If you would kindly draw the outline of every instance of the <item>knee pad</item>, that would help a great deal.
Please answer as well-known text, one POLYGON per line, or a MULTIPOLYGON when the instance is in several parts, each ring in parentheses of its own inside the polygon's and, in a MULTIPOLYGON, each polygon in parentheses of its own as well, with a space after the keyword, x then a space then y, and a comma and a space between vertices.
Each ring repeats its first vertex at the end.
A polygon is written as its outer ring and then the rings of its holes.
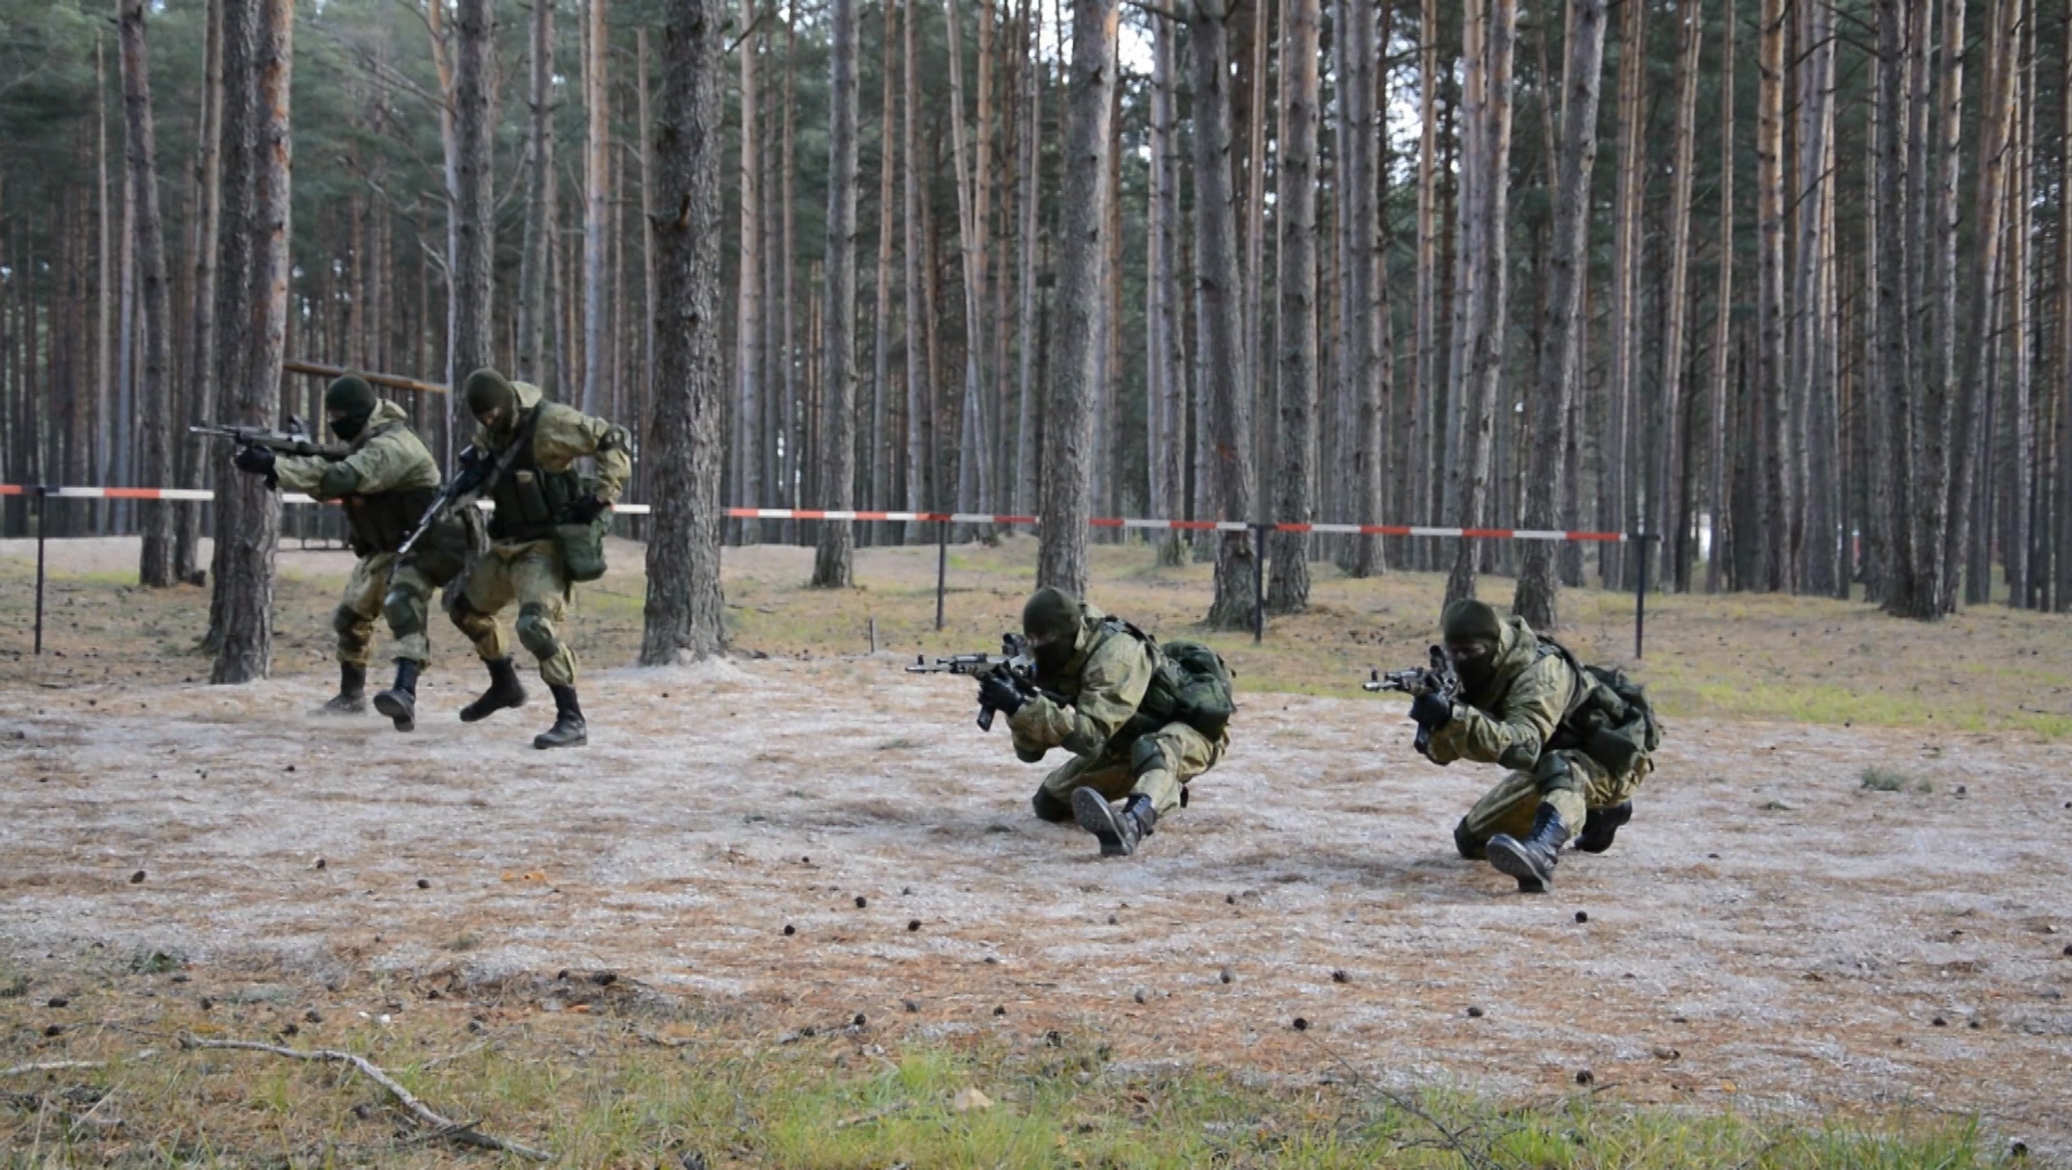
POLYGON ((415 597, 404 589, 391 589, 384 599, 383 608, 385 618, 393 634, 400 636, 424 633, 423 609, 415 597))
POLYGON ((1040 786, 1031 798, 1032 810, 1039 819, 1052 823, 1063 823, 1073 819, 1069 801, 1058 798, 1045 787, 1040 786))
POLYGON ((1536 761, 1532 774, 1538 791, 1543 794, 1564 789, 1581 791, 1581 787, 1566 758, 1557 752, 1546 752, 1536 761))
POLYGON ((1459 855, 1465 860, 1484 860, 1484 842, 1477 838, 1470 832, 1467 818, 1463 817, 1454 830, 1454 838, 1459 855))
POLYGON ((1152 770, 1163 769, 1171 770, 1171 764, 1162 745, 1156 739, 1146 736, 1135 740, 1130 749, 1130 760, 1132 776, 1139 777, 1152 770))
POLYGON ((332 625, 334 632, 341 637, 351 637, 358 634, 365 621, 356 611, 345 605, 340 605, 334 610, 332 625))
POLYGON ((522 644, 538 658, 549 658, 559 650, 560 645, 555 635, 545 606, 534 603, 528 603, 521 607, 516 623, 516 633, 522 644))

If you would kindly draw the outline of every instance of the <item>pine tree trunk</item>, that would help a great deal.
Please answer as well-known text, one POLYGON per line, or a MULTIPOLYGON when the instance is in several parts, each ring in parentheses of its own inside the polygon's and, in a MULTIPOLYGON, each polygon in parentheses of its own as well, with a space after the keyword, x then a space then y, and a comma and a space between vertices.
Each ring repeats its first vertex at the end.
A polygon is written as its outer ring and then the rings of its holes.
MULTIPOLYGON (((1253 444, 1250 456, 1254 467, 1265 467, 1272 462, 1270 398, 1274 385, 1267 328, 1270 317, 1265 295, 1267 269, 1265 197, 1267 168, 1267 90, 1271 67, 1272 33, 1276 4, 1287 0, 1256 0, 1248 44, 1251 52, 1248 64, 1240 66, 1246 104, 1244 125, 1249 145, 1241 188, 1245 214, 1243 230, 1245 299, 1243 349, 1247 390, 1263 420, 1247 440, 1253 444)), ((1224 518, 1251 520, 1256 518, 1249 515, 1224 518)))
MULTIPOLYGON (((934 480, 931 406, 933 394, 930 364, 924 356, 924 332, 927 327, 923 282, 923 203, 919 165, 919 114, 920 94, 915 30, 919 19, 912 0, 906 0, 906 20, 903 30, 903 117, 902 140, 903 263, 904 267, 907 460, 906 509, 924 512, 937 504, 932 495, 934 480)), ((907 525, 906 542, 917 543, 927 534, 919 522, 907 525)))
MULTIPOLYGON (((878 243, 874 284, 873 349, 873 376, 866 446, 869 488, 867 508, 887 510, 892 504, 891 479, 896 462, 890 447, 890 406, 893 395, 890 379, 890 343, 892 265, 895 218, 895 114, 896 110, 895 61, 897 0, 884 0, 883 60, 881 70, 880 173, 878 243)), ((875 525, 864 530, 875 544, 875 525)))
POLYGON ((556 215, 554 208, 556 183, 553 128, 554 0, 533 0, 529 69, 530 163, 527 176, 526 212, 517 314, 516 373, 521 380, 537 382, 551 366, 543 345, 549 332, 543 319, 550 310, 546 277, 556 215))
MULTIPOLYGON (((781 479, 778 494, 781 507, 798 508, 804 418, 798 380, 799 350, 797 345, 795 279, 797 265, 795 243, 795 103, 797 52, 797 21, 796 0, 787 0, 785 27, 785 66, 783 88, 778 227, 780 244, 780 297, 778 347, 780 406, 777 419, 782 437, 780 460, 781 479)), ((798 542, 797 521, 788 520, 782 525, 785 544, 798 542)))
POLYGON ((1092 383, 1097 370, 1102 259, 1108 220, 1106 203, 1118 29, 1117 0, 1074 0, 1072 55, 1066 97, 1065 169, 1061 201, 1064 229, 1057 264, 1057 300, 1062 313, 1044 403, 1044 458, 1038 582, 1084 597, 1088 582, 1087 535, 1091 509, 1093 417, 1091 413, 1092 383))
MULTIPOLYGON (((951 94, 950 119, 964 309, 963 315, 964 393, 959 465, 960 469, 959 511, 987 511, 991 496, 990 448, 985 438, 989 430, 984 412, 987 391, 981 380, 986 331, 984 323, 985 245, 982 218, 985 211, 982 188, 987 178, 981 171, 988 157, 984 147, 987 127, 983 111, 977 129, 980 170, 969 165, 965 131, 961 42, 955 0, 945 0, 951 94)), ((979 103, 985 113, 990 111, 982 93, 979 103)))
POLYGON ((1993 0, 1989 15, 1985 82, 1981 93, 1981 135, 1977 173, 1975 255, 1977 274, 1972 290, 1970 343, 1964 350, 1959 391, 1963 399, 1954 412, 1951 434, 1951 463, 1941 600, 1945 613, 1956 608, 1957 567, 1965 559, 1973 534, 1973 512, 1978 474, 1975 450, 1990 434, 1983 425, 1987 395, 1982 376, 1982 361, 1993 345, 1993 302, 2004 275, 2001 249, 2007 145, 2013 110, 2011 40, 2021 18, 2021 0, 1993 0))
POLYGON ((610 116, 609 101, 609 36, 606 18, 606 0, 584 0, 586 12, 583 70, 584 99, 587 117, 584 159, 585 195, 583 289, 583 330, 584 374, 580 397, 563 395, 579 402, 585 413, 602 414, 607 410, 606 390, 608 350, 607 333, 608 218, 612 197, 609 173, 610 116))
MULTIPOLYGON (((114 349, 113 218, 109 195, 105 59, 101 35, 95 30, 95 59, 98 262, 97 282, 96 351, 91 409, 94 421, 92 474, 95 485, 111 484, 113 431, 110 393, 114 379, 114 349)), ((96 505, 99 531, 107 532, 112 508, 106 503, 96 505)))
MULTIPOLYGON (((1568 470, 1564 465, 1582 363, 1579 310, 1587 274, 1590 187, 1597 145, 1596 136, 1606 18, 1604 0, 1569 0, 1567 55, 1562 81, 1563 103, 1548 284, 1547 334, 1537 394, 1533 396, 1533 429, 1523 527, 1554 530, 1564 524, 1557 511, 1566 493, 1568 470)), ((1551 632, 1560 627, 1556 565, 1557 543, 1531 540, 1526 545, 1512 609, 1536 630, 1551 632)))
MULTIPOLYGON (((834 0, 831 12, 829 182, 825 254, 825 300, 823 368, 823 440, 817 506, 830 510, 853 509, 855 448, 853 433, 855 385, 854 324, 857 191, 857 18, 854 0, 834 0)), ((812 585, 824 588, 846 588, 853 584, 854 525, 844 520, 821 524, 812 585)))
MULTIPOLYGON (((244 387, 250 360, 254 212, 255 129, 253 43, 258 7, 256 0, 219 0, 219 53, 221 174, 215 305, 215 382, 221 396, 215 413, 219 421, 245 422, 237 413, 251 398, 244 387)), ((211 594, 209 624, 199 649, 220 654, 229 633, 229 595, 225 579, 233 564, 233 542, 226 538, 233 515, 257 496, 234 481, 243 477, 219 472, 217 497, 214 504, 215 538, 210 572, 211 594)), ((103 297, 102 314, 105 323, 107 298, 103 297)), ((104 247, 102 271, 106 274, 104 247)))
MULTIPOLYGON (((1340 79, 1343 135, 1340 145, 1340 187, 1345 190, 1345 276, 1342 303, 1344 345, 1340 359, 1350 393, 1346 406, 1352 429, 1337 428, 1350 450, 1351 505, 1347 520, 1367 524, 1383 523, 1388 438, 1386 424, 1391 376, 1385 293, 1385 258, 1379 237, 1381 187, 1385 182, 1385 169, 1376 166, 1377 143, 1383 130, 1378 115, 1374 0, 1337 0, 1334 39, 1343 42, 1344 77, 1340 79)), ((1382 538, 1365 534, 1352 539, 1347 571, 1354 577, 1374 576, 1386 568, 1382 538)))
MULTIPOLYGON (((764 507, 762 421, 763 269, 761 229, 762 193, 761 151, 764 146, 758 124, 759 87, 757 78, 758 32, 748 31, 736 50, 740 58, 740 226, 736 340, 736 439, 732 446, 740 492, 739 507, 764 507)), ((749 519, 740 525, 739 541, 745 545, 759 542, 762 524, 749 519)), ((743 0, 739 24, 744 29, 752 29, 756 21, 755 0, 743 0)))
MULTIPOLYGON (((493 287, 495 238, 491 137, 494 120, 491 99, 494 11, 491 0, 456 0, 454 31, 454 81, 451 100, 454 111, 455 158, 452 206, 449 211, 448 385, 458 387, 470 372, 493 365, 493 287)), ((464 398, 455 394, 451 424, 456 434, 470 433, 464 398)))
MULTIPOLYGON (((1607 432, 1600 441, 1602 514, 1607 526, 1630 532, 1639 518, 1633 510, 1636 486, 1630 472, 1642 450, 1639 435, 1638 371, 1641 347, 1638 273, 1641 257, 1644 177, 1650 146, 1645 140, 1645 3, 1625 4, 1620 46, 1619 117, 1620 157, 1613 214, 1614 250, 1611 274, 1608 376, 1607 381, 1607 432)), ((1599 545, 1601 577, 1606 588, 1621 588, 1629 568, 1625 546, 1609 543, 1599 545)))
POLYGON ((2033 70, 2033 22, 2023 22, 2011 62, 2016 72, 2015 89, 2009 98, 2016 111, 2008 195, 2008 257, 2007 322, 2009 451, 2003 551, 2009 608, 2030 608, 2032 575, 2030 565, 2031 502, 2035 484, 2033 397, 2029 306, 2033 281, 2030 241, 2030 209, 2037 194, 2031 184, 2031 127, 2036 103, 2033 70))
POLYGON ((727 645, 720 577, 720 485, 724 407, 719 334, 720 271, 718 234, 708 228, 718 220, 722 141, 719 75, 725 21, 714 0, 670 0, 663 29, 661 110, 653 131, 656 187, 662 219, 655 223, 659 300, 656 324, 656 395, 649 434, 654 513, 646 561, 647 591, 640 663, 662 665, 724 653, 727 645))
MULTIPOLYGON (((2072 612, 2072 221, 2061 197, 2058 213, 2056 384, 2056 490, 2052 499, 2053 523, 2049 525, 2055 553, 2053 610, 2060 613, 2072 612)), ((2062 71, 2060 83, 2061 104, 2058 141, 2058 172, 2061 177, 2072 174, 2072 10, 2068 10, 2061 27, 2060 50, 2062 71)))
MULTIPOLYGON (((1207 419, 1209 480, 1215 520, 1248 522, 1252 519, 1255 489, 1252 450, 1254 389, 1238 383, 1248 359, 1240 347, 1244 333, 1238 317, 1245 288, 1239 272, 1231 169, 1230 82, 1226 45, 1229 10, 1223 0, 1200 0, 1188 19, 1194 108, 1195 247, 1200 359, 1207 419)), ((1214 598, 1206 621, 1213 628, 1244 629, 1252 621, 1252 577, 1256 550, 1250 530, 1218 532, 1214 598)))
MULTIPOLYGON (((1312 482, 1316 459, 1316 411, 1318 394, 1316 214, 1317 186, 1319 0, 1284 0, 1280 105, 1286 130, 1278 151, 1276 217, 1280 233, 1278 399, 1278 468, 1274 517, 1278 522, 1308 524, 1315 518, 1312 482)), ((1270 612, 1286 614, 1304 611, 1309 603, 1308 533, 1286 532, 1273 535, 1267 601, 1270 612)))
POLYGON ((1681 454, 1685 446, 1682 407, 1689 300, 1688 289, 1690 223, 1694 168, 1696 102, 1702 35, 1702 10, 1698 3, 1678 6, 1677 116, 1672 147, 1674 161, 1668 239, 1669 266, 1660 386, 1651 467, 1656 475, 1647 492, 1654 518, 1647 527, 1662 537, 1658 546, 1663 560, 1660 583, 1678 591, 1688 591, 1690 566, 1688 535, 1690 527, 1681 454))
MULTIPOLYGON (((1885 494, 1894 517, 1888 535, 1885 610, 1897 616, 1932 620, 1941 615, 1937 598, 1921 559, 1929 550, 1916 542, 1924 535, 1941 539, 1915 512, 1914 483, 1915 437, 1920 403, 1911 353, 1909 270, 1920 250, 1904 233, 1886 233, 1880 238, 1877 250, 1875 340, 1878 350, 1875 374, 1883 381, 1874 392, 1884 418, 1873 434, 1882 446, 1873 456, 1885 470, 1885 494)), ((1911 96, 1909 72, 1901 58, 1905 34, 1899 0, 1877 0, 1879 42, 1876 198, 1879 224, 1909 223, 1907 119, 1911 96)), ((1922 491, 1922 507, 1937 506, 1932 491, 1922 491)))
POLYGON ((1018 407, 1015 434, 1015 488, 1012 507, 1017 515, 1030 515, 1038 505, 1037 462, 1039 380, 1037 374, 1038 337, 1038 254, 1041 247, 1041 112, 1044 76, 1041 53, 1041 12, 1032 32, 1029 57, 1023 68, 1026 105, 1023 141, 1020 242, 1017 316, 1020 341, 1018 356, 1018 407))
MULTIPOLYGON (((192 218, 192 288, 186 407, 196 421, 213 418, 215 399, 215 297, 217 236, 220 213, 221 149, 223 95, 221 53, 222 0, 207 0, 201 126, 197 140, 192 218)), ((191 502, 178 508, 174 549, 174 574, 180 581, 200 584, 199 548, 203 505, 191 502)), ((180 485, 194 490, 208 486, 207 447, 192 442, 180 443, 180 485)))
MULTIPOLYGON (((1415 405, 1412 466, 1424 464, 1411 478, 1413 489, 1409 515, 1413 522, 1428 523, 1437 520, 1431 496, 1433 439, 1437 431, 1436 395, 1437 297, 1437 154, 1438 0, 1423 0, 1420 47, 1420 138, 1416 221, 1417 245, 1414 382, 1415 405)), ((1419 565, 1429 562, 1421 547, 1416 555, 1419 565)))
MULTIPOLYGON (((162 486, 171 482, 170 424, 175 404, 171 393, 170 348, 172 326, 157 178, 156 141, 146 39, 144 0, 122 0, 119 11, 128 177, 136 219, 130 226, 139 268, 144 349, 136 414, 140 447, 139 477, 145 486, 162 486)), ((140 583, 148 588, 174 585, 172 505, 150 500, 139 508, 141 525, 140 583)))
POLYGON ((1788 417, 1797 422, 1784 436, 1791 480, 1798 486, 1797 508, 1789 518, 1799 588, 1830 595, 1836 588, 1839 544, 1831 480, 1837 461, 1831 381, 1822 376, 1822 354, 1826 346, 1824 231, 1826 213, 1833 42, 1829 34, 1829 9, 1804 4, 1793 9, 1800 49, 1797 66, 1796 187, 1793 196, 1796 253, 1788 351, 1788 417))
MULTIPOLYGON (((228 7, 247 7, 250 40, 233 51, 226 39, 226 93, 250 95, 248 142, 253 156, 247 196, 250 220, 235 226, 248 230, 252 242, 248 278, 240 305, 242 319, 224 341, 245 346, 233 416, 242 425, 270 426, 275 415, 285 341, 290 254, 291 95, 293 0, 225 0, 228 7), (243 57, 238 73, 230 70, 232 54, 243 57)), ((234 476, 219 495, 217 589, 220 595, 223 634, 210 681, 232 685, 266 677, 271 667, 273 569, 280 517, 276 498, 256 476, 234 476)), ((226 9, 225 38, 234 32, 226 9)))
POLYGON ((1795 591, 1799 582, 1797 533, 1798 485, 1793 478, 1792 435, 1800 420, 1790 412, 1786 383, 1784 260, 1785 232, 1783 134, 1785 67, 1784 0, 1762 0, 1759 47, 1760 59, 1757 150, 1758 252, 1758 339, 1757 384, 1764 411, 1764 429, 1761 433, 1764 472, 1762 525, 1765 537, 1765 587, 1772 591, 1795 591))
MULTIPOLYGON (((1186 475, 1189 451, 1188 383, 1190 379, 1183 334, 1185 312, 1179 262, 1181 203, 1174 87, 1175 30, 1170 20, 1154 21, 1152 112, 1152 227, 1148 235, 1157 252, 1148 275, 1156 298, 1157 344, 1149 360, 1157 375, 1155 386, 1161 423, 1154 452, 1154 473, 1162 516, 1186 516, 1186 475)), ((1177 567, 1187 562, 1186 546, 1179 529, 1167 529, 1159 541, 1157 559, 1160 567, 1177 567)))

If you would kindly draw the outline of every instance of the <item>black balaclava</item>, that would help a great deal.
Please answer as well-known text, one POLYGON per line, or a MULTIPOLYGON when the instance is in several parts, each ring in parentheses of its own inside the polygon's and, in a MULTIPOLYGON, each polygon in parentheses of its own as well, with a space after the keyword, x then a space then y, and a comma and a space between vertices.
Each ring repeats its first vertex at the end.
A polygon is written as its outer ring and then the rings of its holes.
POLYGON ((464 385, 464 393, 469 413, 493 435, 500 437, 510 434, 517 426, 520 412, 517 391, 497 370, 485 367, 470 374, 464 385))
POLYGON ((1471 599, 1461 599, 1447 606, 1442 615, 1442 637, 1466 696, 1481 697, 1494 677, 1498 649, 1501 643, 1503 624, 1495 609, 1486 603, 1471 599))
POLYGON ((1054 679, 1063 669, 1076 649, 1080 625, 1080 605, 1071 594, 1052 587, 1045 587, 1033 593, 1025 604, 1022 616, 1023 630, 1036 661, 1039 674, 1054 679))
POLYGON ((347 442, 355 441, 365 429, 379 402, 372 387, 359 376, 347 375, 333 380, 326 389, 324 407, 329 420, 329 427, 337 437, 347 442))

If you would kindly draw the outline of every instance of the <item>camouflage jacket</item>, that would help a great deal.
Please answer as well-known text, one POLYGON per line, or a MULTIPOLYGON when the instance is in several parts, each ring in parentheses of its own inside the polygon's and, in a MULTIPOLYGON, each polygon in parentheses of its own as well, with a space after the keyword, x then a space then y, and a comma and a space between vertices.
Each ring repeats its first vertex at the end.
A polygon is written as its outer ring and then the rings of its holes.
MULTIPOLYGON (((595 492, 608 502, 617 502, 628 481, 632 470, 630 437, 624 428, 565 405, 545 400, 540 387, 529 383, 513 382, 522 413, 537 407, 540 415, 532 428, 533 462, 545 472, 566 471, 578 457, 595 456, 595 492)), ((508 437, 500 440, 478 425, 471 441, 477 449, 499 456, 508 445, 508 437)), ((526 425, 521 414, 519 427, 526 425)))
POLYGON ((282 488, 306 492, 318 499, 335 500, 351 495, 374 495, 440 486, 441 476, 436 460, 408 424, 406 412, 394 402, 381 400, 360 435, 352 443, 349 457, 335 462, 316 456, 278 455, 273 466, 282 488))
POLYGON ((1047 694, 1024 703, 1008 721, 1018 758, 1035 763, 1051 748, 1060 746, 1080 757, 1100 758, 1139 709, 1158 666, 1150 646, 1129 632, 1106 625, 1107 616, 1095 606, 1081 602, 1080 628, 1073 655, 1057 676, 1038 680, 1047 694), (1051 694, 1066 700, 1062 705, 1052 699, 1051 694))
POLYGON ((1484 694, 1460 696, 1454 704, 1452 720, 1432 733, 1424 754, 1435 763, 1445 765, 1457 760, 1499 764, 1517 770, 1531 770, 1557 727, 1586 689, 1562 655, 1542 645, 1523 617, 1507 617, 1495 656, 1495 673, 1484 694))

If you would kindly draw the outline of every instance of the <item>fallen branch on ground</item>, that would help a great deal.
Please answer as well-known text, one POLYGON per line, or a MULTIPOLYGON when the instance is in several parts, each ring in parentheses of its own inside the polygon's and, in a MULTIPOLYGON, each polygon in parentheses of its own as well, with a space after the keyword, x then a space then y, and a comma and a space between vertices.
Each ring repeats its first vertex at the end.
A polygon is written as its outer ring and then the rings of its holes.
POLYGON ((357 1055, 329 1049, 301 1050, 254 1042, 229 1040, 208 1040, 183 1033, 180 1044, 187 1048, 257 1051, 297 1060, 348 1064, 384 1089, 416 1119, 454 1141, 479 1148, 499 1150, 542 1162, 553 1160, 550 1154, 480 1132, 471 1125, 454 1122, 433 1111, 379 1067, 357 1055))
POLYGON ((7 1077, 37 1072, 98 1068, 102 1067, 102 1062, 92 1061, 55 1061, 27 1064, 0 1070, 0 1077, 7 1077))

